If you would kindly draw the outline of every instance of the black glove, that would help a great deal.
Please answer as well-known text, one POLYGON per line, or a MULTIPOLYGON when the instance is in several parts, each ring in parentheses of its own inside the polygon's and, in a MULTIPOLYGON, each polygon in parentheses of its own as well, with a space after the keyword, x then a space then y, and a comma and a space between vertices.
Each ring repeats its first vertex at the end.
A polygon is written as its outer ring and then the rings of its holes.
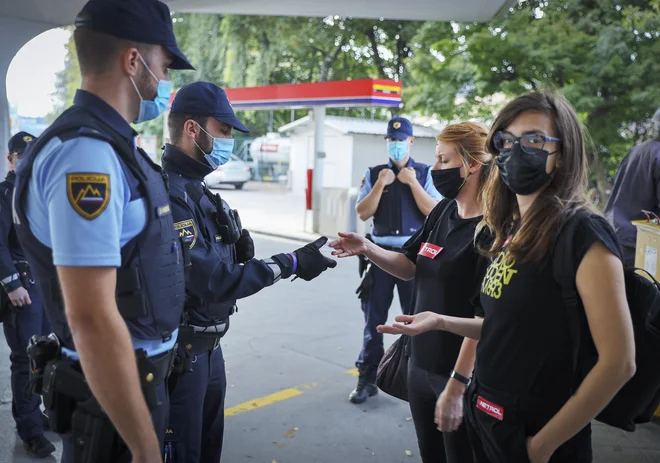
POLYGON ((237 258, 237 263, 245 263, 254 258, 255 251, 254 243, 247 229, 243 229, 239 238, 235 245, 237 258))
POLYGON ((321 237, 314 242, 308 244, 303 247, 296 250, 295 253, 297 260, 297 267, 294 273, 305 281, 309 281, 317 277, 328 268, 334 268, 338 264, 335 260, 327 258, 320 252, 320 248, 322 248, 329 239, 326 237, 321 237))

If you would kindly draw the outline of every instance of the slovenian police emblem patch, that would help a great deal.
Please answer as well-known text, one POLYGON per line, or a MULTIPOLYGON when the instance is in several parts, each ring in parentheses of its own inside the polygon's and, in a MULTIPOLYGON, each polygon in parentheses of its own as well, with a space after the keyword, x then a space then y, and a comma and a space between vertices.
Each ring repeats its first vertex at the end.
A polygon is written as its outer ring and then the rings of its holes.
POLYGON ((184 221, 178 222, 174 224, 175 229, 178 233, 180 238, 184 239, 185 242, 190 242, 190 249, 192 249, 196 243, 197 237, 197 232, 195 224, 193 220, 189 219, 184 221))
POLYGON ((26 134, 23 138, 23 141, 26 143, 28 143, 34 140, 33 139, 31 136, 27 135, 26 134))
POLYGON ((108 204, 110 196, 110 182, 109 175, 96 173, 71 173, 67 175, 67 193, 70 203, 76 212, 83 217, 89 220, 96 218, 104 211, 108 204))
POLYGON ((393 128, 395 129, 399 129, 401 126, 401 122, 397 122, 399 121, 393 123, 393 128))

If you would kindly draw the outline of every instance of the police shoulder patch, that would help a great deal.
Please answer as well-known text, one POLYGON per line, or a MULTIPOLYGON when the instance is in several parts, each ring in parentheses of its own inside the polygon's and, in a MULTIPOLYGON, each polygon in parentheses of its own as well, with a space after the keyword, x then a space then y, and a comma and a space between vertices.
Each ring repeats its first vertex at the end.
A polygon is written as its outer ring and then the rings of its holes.
POLYGON ((185 242, 190 242, 190 249, 192 249, 196 243, 197 239, 197 228, 195 225, 194 220, 190 219, 174 223, 175 229, 178 233, 180 238, 183 238, 185 242))
POLYGON ((66 178, 67 182, 67 195, 70 203, 75 211, 84 218, 90 220, 94 219, 100 215, 108 205, 110 197, 110 176, 107 174, 95 173, 69 173, 66 178))

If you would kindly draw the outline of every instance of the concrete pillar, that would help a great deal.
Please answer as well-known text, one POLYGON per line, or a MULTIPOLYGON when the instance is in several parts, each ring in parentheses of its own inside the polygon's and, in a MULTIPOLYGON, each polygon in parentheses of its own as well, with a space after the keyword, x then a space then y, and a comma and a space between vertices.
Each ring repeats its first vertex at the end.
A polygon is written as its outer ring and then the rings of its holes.
MULTIPOLYGON (((42 23, 13 18, 0 17, 0 61, 0 172, 3 178, 6 170, 6 159, 7 145, 10 134, 9 103, 8 105, 6 83, 8 67, 16 54, 23 46, 33 38, 52 27, 51 25, 42 23)), ((35 62, 34 72, 39 72, 39 65, 35 62)))
POLYGON ((317 106, 313 108, 313 114, 315 130, 314 135, 314 155, 312 184, 312 188, 313 232, 320 233, 320 225, 321 205, 323 185, 323 171, 324 159, 326 155, 324 149, 324 136, 326 108, 321 106, 317 106))

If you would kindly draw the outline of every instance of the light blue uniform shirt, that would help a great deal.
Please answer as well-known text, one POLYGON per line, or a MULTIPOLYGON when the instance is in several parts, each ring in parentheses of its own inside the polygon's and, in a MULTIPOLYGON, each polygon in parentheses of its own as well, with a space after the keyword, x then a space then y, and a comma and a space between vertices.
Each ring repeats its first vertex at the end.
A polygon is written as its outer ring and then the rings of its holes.
MULTIPOLYGON (((31 230, 38 240, 52 250, 54 266, 100 267, 121 267, 121 248, 140 233, 146 225, 146 205, 143 198, 130 201, 131 192, 118 158, 110 144, 96 138, 81 137, 63 142, 57 137, 50 140, 35 159, 27 197, 27 215, 31 230), (76 212, 69 197, 67 174, 75 173, 106 174, 110 178, 103 211, 96 217, 90 220, 76 212)), ((143 348, 150 357, 172 349, 177 339, 176 331, 168 342, 133 339, 134 349, 143 348)), ((76 352, 63 348, 64 354, 77 361, 78 357, 76 352)), ((90 200, 99 200, 91 195, 90 200)))
MULTIPOLYGON (((408 236, 372 236, 372 240, 377 244, 388 246, 402 246, 410 239, 412 235, 408 236)), ((370 169, 367 169, 364 178, 364 182, 359 192, 357 199, 358 203, 364 199, 372 190, 373 186, 371 182, 371 178, 370 169)), ((427 178, 424 185, 424 190, 432 197, 440 202, 443 198, 434 186, 431 174, 431 170, 429 168, 427 178)))

